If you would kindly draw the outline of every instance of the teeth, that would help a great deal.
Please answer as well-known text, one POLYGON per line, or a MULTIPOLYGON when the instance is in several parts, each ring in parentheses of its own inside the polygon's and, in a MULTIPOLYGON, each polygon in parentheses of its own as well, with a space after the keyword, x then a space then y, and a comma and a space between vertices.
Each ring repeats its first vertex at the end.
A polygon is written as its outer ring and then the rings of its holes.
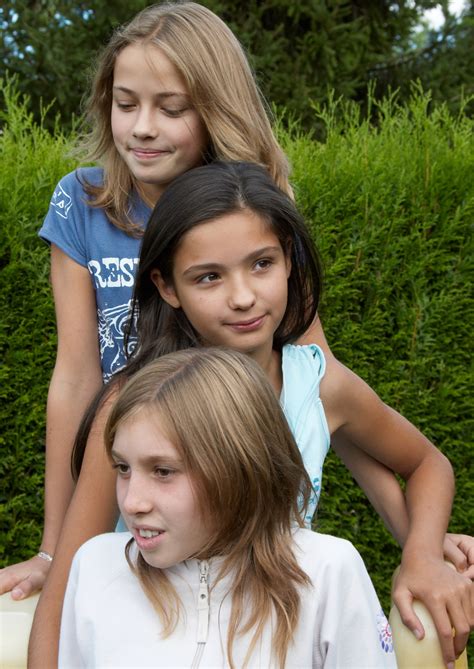
POLYGON ((154 531, 150 530, 140 529, 139 531, 139 535, 144 538, 149 538, 157 536, 163 532, 159 531, 154 531))

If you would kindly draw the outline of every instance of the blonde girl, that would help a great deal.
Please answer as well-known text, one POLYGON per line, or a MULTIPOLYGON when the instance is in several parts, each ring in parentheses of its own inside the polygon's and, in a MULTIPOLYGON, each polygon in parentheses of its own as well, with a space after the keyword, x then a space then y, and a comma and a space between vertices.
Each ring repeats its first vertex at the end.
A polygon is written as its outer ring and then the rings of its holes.
POLYGON ((130 533, 105 534, 90 540, 79 550, 72 567, 63 610, 58 667, 84 666, 183 667, 299 667, 396 668, 388 625, 360 556, 349 542, 302 529, 301 513, 311 494, 311 482, 273 390, 260 367, 247 356, 226 349, 198 349, 177 352, 150 363, 128 381, 112 408, 105 432, 106 449, 117 473, 117 499, 130 533))
POLYGON ((86 159, 98 162, 102 167, 81 168, 64 177, 56 187, 40 236, 51 245, 51 275, 58 329, 58 351, 47 402, 45 525, 38 556, 0 572, 0 593, 11 589, 13 598, 22 598, 41 588, 53 556, 73 490, 70 466, 72 444, 84 410, 103 383, 124 365, 123 329, 128 315, 142 235, 152 208, 168 184, 187 169, 217 159, 247 160, 264 165, 281 188, 290 193, 287 161, 272 132, 265 107, 242 47, 228 27, 211 11, 194 2, 153 4, 115 33, 99 59, 87 107, 87 119, 91 132, 85 139, 86 159))

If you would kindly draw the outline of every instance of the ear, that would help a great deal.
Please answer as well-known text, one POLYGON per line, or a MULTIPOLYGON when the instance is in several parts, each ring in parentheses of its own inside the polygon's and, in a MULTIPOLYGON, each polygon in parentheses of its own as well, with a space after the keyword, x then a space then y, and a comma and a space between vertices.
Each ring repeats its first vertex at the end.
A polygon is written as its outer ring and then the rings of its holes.
POLYGON ((180 308, 180 302, 178 297, 172 284, 165 281, 162 276, 160 271, 156 268, 150 271, 150 276, 151 280, 157 289, 160 295, 165 302, 175 309, 180 308))

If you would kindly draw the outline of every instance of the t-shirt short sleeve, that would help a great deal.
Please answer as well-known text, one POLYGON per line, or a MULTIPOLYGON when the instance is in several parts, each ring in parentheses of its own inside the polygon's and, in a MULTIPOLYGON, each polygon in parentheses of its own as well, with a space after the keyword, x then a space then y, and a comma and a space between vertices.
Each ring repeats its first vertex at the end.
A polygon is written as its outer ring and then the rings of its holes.
MULTIPOLYGON (((102 208, 90 206, 84 183, 99 186, 103 180, 103 170, 97 167, 88 167, 79 169, 65 176, 56 187, 44 223, 38 235, 48 243, 54 244, 74 261, 88 270, 96 301, 99 348, 104 380, 107 380, 125 364, 124 334, 130 313, 130 307, 141 242, 141 238, 131 236, 110 221, 102 208)), ((130 201, 132 219, 145 227, 151 211, 138 196, 132 196, 130 201)), ((134 346, 135 339, 131 337, 129 345, 134 346)))
MULTIPOLYGON (((85 267, 88 261, 85 234, 86 228, 85 224, 87 201, 87 196, 82 185, 80 171, 76 170, 62 178, 54 190, 46 217, 38 235, 49 244, 54 244, 76 262, 85 267)), ((102 171, 89 169, 87 174, 88 180, 93 176, 93 182, 101 179, 102 171)))

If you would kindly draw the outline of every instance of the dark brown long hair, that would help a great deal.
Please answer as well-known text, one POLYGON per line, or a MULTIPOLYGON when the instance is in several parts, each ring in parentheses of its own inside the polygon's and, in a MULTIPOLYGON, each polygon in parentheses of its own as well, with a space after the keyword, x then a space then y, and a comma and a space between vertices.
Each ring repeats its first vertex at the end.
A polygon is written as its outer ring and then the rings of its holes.
POLYGON ((137 334, 138 344, 135 350, 129 350, 129 362, 99 394, 92 403, 80 427, 73 452, 72 468, 75 476, 79 473, 88 434, 98 408, 115 383, 121 383, 150 361, 171 352, 201 345, 198 336, 182 309, 174 309, 163 300, 151 279, 151 270, 158 269, 165 280, 171 281, 175 251, 185 234, 198 225, 244 209, 253 212, 266 221, 283 246, 290 253, 291 271, 288 281, 288 299, 285 314, 274 336, 273 347, 279 351, 284 344, 297 340, 310 326, 316 315, 321 291, 322 273, 318 254, 304 222, 292 199, 277 187, 266 169, 253 163, 233 162, 217 162, 188 171, 175 179, 164 192, 154 209, 143 239, 132 304, 132 312, 124 342, 127 349, 131 333, 137 334))

